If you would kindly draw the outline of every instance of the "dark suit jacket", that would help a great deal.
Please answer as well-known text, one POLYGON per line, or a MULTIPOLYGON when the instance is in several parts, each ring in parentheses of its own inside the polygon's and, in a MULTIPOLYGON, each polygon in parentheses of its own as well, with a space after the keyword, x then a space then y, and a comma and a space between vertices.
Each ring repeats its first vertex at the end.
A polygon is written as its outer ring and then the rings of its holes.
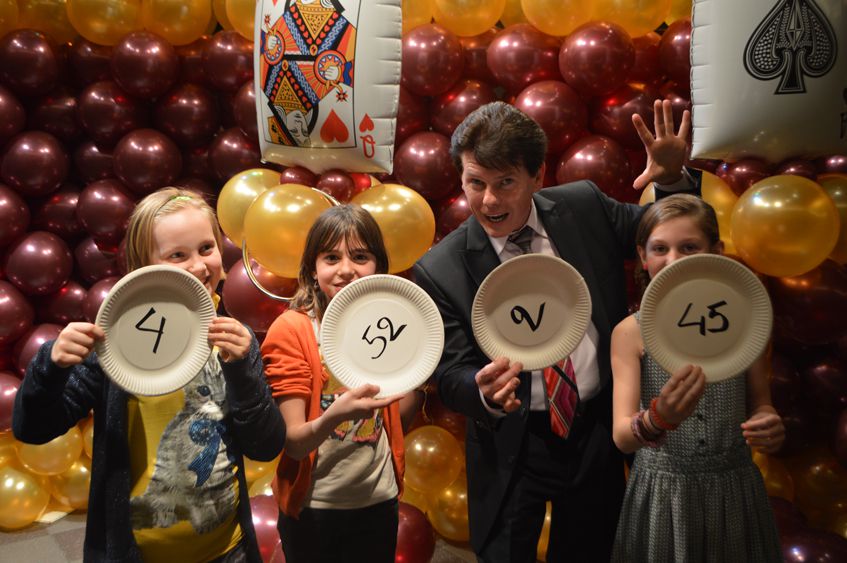
MULTIPOLYGON (((520 450, 528 415, 530 374, 522 374, 517 396, 522 402, 521 409, 500 419, 492 418, 482 404, 474 376, 489 360, 476 344, 471 327, 471 308, 476 291, 483 280, 500 262, 481 224, 472 216, 420 259, 414 267, 415 280, 435 301, 442 315, 445 331, 445 346, 439 366, 434 375, 442 401, 450 408, 470 417, 467 429, 466 452, 471 545, 477 552, 481 549, 496 518, 520 450)), ((635 256, 635 232, 644 208, 618 202, 606 196, 592 183, 583 181, 541 190, 533 196, 540 220, 561 257, 577 269, 587 282, 592 302, 592 320, 599 334, 598 359, 601 387, 608 386, 611 378, 610 339, 612 329, 627 313, 623 260, 635 256)), ((611 437, 611 410, 607 404, 603 424, 609 427, 608 452, 600 452, 581 463, 608 463, 608 456, 615 452, 611 437)), ((604 393, 605 402, 611 394, 604 393)))

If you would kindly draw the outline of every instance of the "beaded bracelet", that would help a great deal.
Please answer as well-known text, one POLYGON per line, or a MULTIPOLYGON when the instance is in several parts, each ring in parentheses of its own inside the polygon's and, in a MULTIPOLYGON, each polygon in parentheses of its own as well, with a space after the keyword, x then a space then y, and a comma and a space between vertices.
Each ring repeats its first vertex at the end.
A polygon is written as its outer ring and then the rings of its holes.
POLYGON ((648 414, 650 417, 652 423, 658 428, 665 430, 674 430, 678 428, 679 424, 672 424, 667 422, 658 414, 657 407, 657 402, 658 398, 655 397, 651 400, 648 414))
POLYGON ((657 448, 661 446, 666 442, 667 438, 666 432, 662 431, 658 435, 654 435, 647 430, 643 424, 643 416, 646 410, 641 410, 631 418, 631 431, 638 442, 644 446, 653 448, 657 448))

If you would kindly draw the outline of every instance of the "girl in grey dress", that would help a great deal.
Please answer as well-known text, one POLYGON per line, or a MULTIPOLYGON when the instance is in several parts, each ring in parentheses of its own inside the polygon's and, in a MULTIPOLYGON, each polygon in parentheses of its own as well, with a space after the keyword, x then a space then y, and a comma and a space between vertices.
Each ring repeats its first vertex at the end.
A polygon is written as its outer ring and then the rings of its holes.
MULTIPOLYGON (((782 561, 781 548, 763 480, 751 457, 750 447, 765 453, 774 453, 784 441, 784 427, 771 402, 764 357, 757 360, 745 375, 706 385, 701 367, 688 365, 669 375, 644 351, 637 313, 623 320, 613 331, 611 347, 614 382, 614 441, 624 453, 636 452, 617 529, 613 560, 630 562, 701 561, 782 561)), ((645 213, 635 239, 645 275, 651 277, 676 260, 692 254, 723 252, 714 211, 708 204, 693 196, 675 195, 660 200, 645 213)))

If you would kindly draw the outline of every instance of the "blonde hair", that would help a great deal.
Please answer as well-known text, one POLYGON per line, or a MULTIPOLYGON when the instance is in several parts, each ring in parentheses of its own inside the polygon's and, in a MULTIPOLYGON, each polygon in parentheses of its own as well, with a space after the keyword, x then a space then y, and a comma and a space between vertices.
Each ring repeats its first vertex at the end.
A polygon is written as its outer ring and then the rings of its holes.
POLYGON ((203 198, 196 192, 182 188, 174 187, 166 187, 150 194, 138 202, 130 218, 125 237, 125 255, 127 272, 149 265, 153 251, 153 230, 156 223, 160 218, 186 209, 196 209, 202 212, 208 217, 218 248, 222 250, 222 236, 215 212, 203 198))

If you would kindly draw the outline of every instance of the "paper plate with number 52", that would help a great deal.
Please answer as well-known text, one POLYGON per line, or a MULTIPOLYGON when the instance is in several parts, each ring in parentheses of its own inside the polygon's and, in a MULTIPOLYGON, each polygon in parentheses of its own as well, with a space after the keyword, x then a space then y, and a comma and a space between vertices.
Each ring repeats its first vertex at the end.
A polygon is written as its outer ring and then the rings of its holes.
POLYGON ((208 291, 198 279, 184 270, 168 265, 152 265, 135 270, 116 282, 99 309, 96 322, 107 335, 95 345, 100 365, 111 380, 130 393, 137 395, 160 395, 172 392, 182 387, 194 378, 208 361, 211 351, 208 341, 208 325, 215 316, 215 308, 208 291))
POLYGON ((730 258, 711 254, 698 254, 676 261, 662 270, 649 284, 641 303, 640 324, 645 349, 663 369, 670 373, 687 363, 702 366, 707 382, 718 381, 744 373, 765 350, 770 337, 773 319, 772 307, 766 290, 756 275, 742 264, 730 258))

